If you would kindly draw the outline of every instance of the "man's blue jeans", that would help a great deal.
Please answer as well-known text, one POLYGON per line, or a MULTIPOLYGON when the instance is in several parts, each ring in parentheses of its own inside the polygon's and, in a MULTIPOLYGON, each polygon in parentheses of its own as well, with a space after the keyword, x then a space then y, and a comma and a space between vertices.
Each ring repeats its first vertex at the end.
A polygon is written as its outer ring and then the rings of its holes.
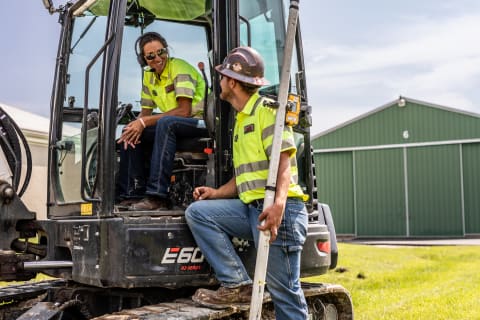
POLYGON ((122 144, 120 147, 120 166, 117 187, 117 196, 122 199, 129 198, 142 198, 145 194, 167 198, 170 185, 174 159, 177 145, 177 139, 186 138, 204 137, 208 134, 203 121, 199 119, 174 116, 165 116, 157 121, 156 125, 145 128, 140 139, 141 143, 137 144, 135 148, 129 147, 125 151, 122 144), (145 165, 149 163, 149 168, 145 165))
MULTIPOLYGON (((248 240, 254 240, 256 247, 258 244, 259 232, 256 228, 259 224, 258 217, 262 210, 262 206, 245 205, 240 199, 220 199, 218 200, 202 200, 192 203, 185 212, 186 219, 196 241, 207 260, 215 271, 216 277, 224 287, 234 287, 253 283, 248 274, 231 241, 232 236, 248 240)), ((305 207, 302 201, 297 199, 288 199, 282 223, 279 229, 277 238, 270 247, 269 252, 266 283, 275 307, 276 319, 292 320, 297 319, 307 319, 308 312, 306 303, 300 283, 300 260, 302 247, 306 237, 307 227, 307 215, 305 207)))

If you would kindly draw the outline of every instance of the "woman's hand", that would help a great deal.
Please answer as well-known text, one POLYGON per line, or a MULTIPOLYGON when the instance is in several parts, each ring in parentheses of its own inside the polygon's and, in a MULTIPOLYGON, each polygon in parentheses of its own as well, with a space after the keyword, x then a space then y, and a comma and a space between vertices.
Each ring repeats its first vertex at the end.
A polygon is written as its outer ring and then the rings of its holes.
POLYGON ((144 124, 143 119, 139 118, 135 120, 126 125, 123 129, 122 134, 118 140, 117 142, 118 144, 123 143, 124 147, 125 151, 130 145, 134 149, 136 144, 140 143, 140 138, 143 132, 144 128, 144 124))

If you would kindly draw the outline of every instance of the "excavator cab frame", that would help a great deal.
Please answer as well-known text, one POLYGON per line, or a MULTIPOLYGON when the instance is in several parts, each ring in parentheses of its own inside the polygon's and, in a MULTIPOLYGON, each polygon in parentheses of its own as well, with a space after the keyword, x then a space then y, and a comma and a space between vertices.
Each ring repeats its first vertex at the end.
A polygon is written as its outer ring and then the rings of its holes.
MULTIPOLYGON (((213 67, 221 62, 231 48, 241 45, 251 45, 265 56, 267 77, 274 84, 262 89, 262 93, 275 96, 278 90, 280 70, 285 37, 284 6, 265 0, 253 4, 247 1, 193 1, 197 6, 193 6, 192 13, 179 15, 173 8, 167 12, 156 3, 166 3, 165 7, 188 5, 191 1, 152 2, 151 7, 140 6, 139 1, 127 1, 123 4, 115 2, 112 8, 121 18, 108 13, 108 1, 99 0, 77 17, 73 15, 80 7, 76 3, 65 9, 62 16, 63 25, 56 73, 52 101, 52 119, 50 131, 50 166, 48 200, 49 205, 48 214, 51 219, 69 216, 93 216, 106 217, 115 215, 115 188, 111 186, 115 178, 115 171, 109 169, 118 167, 115 141, 126 118, 118 115, 127 108, 131 120, 139 109, 139 97, 142 71, 137 63, 135 41, 144 32, 154 31, 165 34, 174 52, 194 65, 198 62, 207 62, 206 72, 212 93, 205 114, 211 138, 210 144, 218 151, 213 154, 209 169, 211 177, 206 183, 217 187, 227 181, 231 175, 231 132, 233 113, 218 97, 219 88, 217 76, 213 71, 213 67)), ((302 146, 309 145, 309 119, 297 127, 302 146)), ((296 79, 304 79, 302 54, 299 46, 293 68, 298 71, 296 79)), ((311 174, 301 180, 306 182, 306 191, 310 194, 309 207, 312 208, 314 198, 311 174)), ((307 110, 306 87, 302 81, 292 82, 292 90, 300 90, 307 110)), ((310 116, 308 112, 304 112, 304 120, 310 116)))

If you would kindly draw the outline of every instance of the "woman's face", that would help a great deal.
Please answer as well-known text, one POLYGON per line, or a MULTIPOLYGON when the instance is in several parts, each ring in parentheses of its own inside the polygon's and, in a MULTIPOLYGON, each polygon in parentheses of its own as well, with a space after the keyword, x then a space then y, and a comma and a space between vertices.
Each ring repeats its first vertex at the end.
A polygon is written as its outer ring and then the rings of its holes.
POLYGON ((167 62, 168 54, 167 50, 160 41, 156 40, 149 42, 144 45, 143 50, 144 57, 149 67, 155 70, 156 73, 160 75, 163 71, 167 62))

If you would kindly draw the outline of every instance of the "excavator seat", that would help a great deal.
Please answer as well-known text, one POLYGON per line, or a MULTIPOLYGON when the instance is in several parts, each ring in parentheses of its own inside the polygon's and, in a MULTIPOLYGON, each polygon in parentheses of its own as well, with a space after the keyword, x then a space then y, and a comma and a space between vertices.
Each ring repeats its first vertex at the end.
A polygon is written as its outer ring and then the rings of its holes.
POLYGON ((203 120, 207 129, 201 134, 197 137, 193 138, 178 138, 177 143, 176 158, 191 155, 192 158, 206 160, 208 159, 208 155, 209 149, 213 147, 212 143, 212 139, 210 137, 214 136, 214 119, 215 117, 214 112, 213 97, 211 92, 208 96, 206 104, 204 108, 203 120))
POLYGON ((211 140, 207 135, 193 138, 184 138, 177 140, 177 147, 175 155, 175 159, 182 158, 185 162, 189 163, 193 161, 196 162, 199 160, 204 161, 208 160, 208 155, 207 150, 210 146, 211 140))

